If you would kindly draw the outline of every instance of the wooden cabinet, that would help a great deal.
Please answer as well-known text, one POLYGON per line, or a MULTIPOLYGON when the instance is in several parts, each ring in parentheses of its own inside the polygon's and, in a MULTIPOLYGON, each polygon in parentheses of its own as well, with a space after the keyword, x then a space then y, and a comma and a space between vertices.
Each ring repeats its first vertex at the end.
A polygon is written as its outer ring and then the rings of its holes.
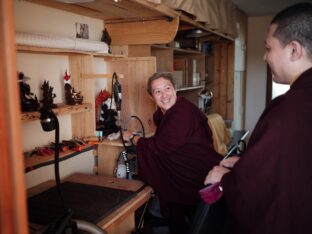
POLYGON ((229 40, 220 40, 219 42, 215 41, 209 42, 212 51, 209 55, 199 50, 174 48, 174 42, 166 45, 151 45, 151 55, 156 57, 157 69, 158 72, 173 72, 178 93, 179 96, 184 96, 198 106, 198 93, 204 89, 212 91, 213 95, 212 107, 210 109, 210 113, 215 112, 221 114, 224 119, 233 119, 233 100, 234 64, 234 42, 229 40))
MULTIPOLYGON (((96 55, 105 58, 115 58, 119 56, 115 55, 80 52, 70 50, 54 49, 37 47, 23 46, 17 46, 17 53, 23 53, 32 54, 32 53, 48 55, 63 55, 69 58, 69 71, 71 75, 72 84, 75 89, 80 91, 84 97, 84 102, 80 105, 62 105, 58 104, 58 107, 53 109, 53 111, 57 116, 66 115, 71 115, 72 125, 72 138, 81 138, 95 135, 95 116, 94 109, 95 101, 93 89, 94 86, 93 81, 89 76, 101 76, 99 77, 107 76, 111 77, 111 74, 94 74, 92 68, 92 60, 96 55)), ((51 164, 54 162, 54 155, 48 155, 42 156, 34 155, 25 157, 25 171, 27 172, 37 168, 51 164)), ((22 124, 38 120, 40 116, 39 112, 23 112, 21 115, 22 124)), ((93 150, 89 144, 82 147, 82 152, 68 151, 60 154, 60 159, 63 160, 79 154, 88 150, 93 150)), ((29 65, 36 66, 36 64, 31 64, 29 65)))
POLYGON ((151 45, 151 55, 156 57, 157 72, 173 72, 176 80, 178 90, 181 89, 197 86, 202 86, 205 78, 205 58, 204 54, 197 50, 185 49, 174 48, 172 43, 165 45, 151 45), (198 73, 200 78, 197 83, 193 83, 193 73, 198 73))

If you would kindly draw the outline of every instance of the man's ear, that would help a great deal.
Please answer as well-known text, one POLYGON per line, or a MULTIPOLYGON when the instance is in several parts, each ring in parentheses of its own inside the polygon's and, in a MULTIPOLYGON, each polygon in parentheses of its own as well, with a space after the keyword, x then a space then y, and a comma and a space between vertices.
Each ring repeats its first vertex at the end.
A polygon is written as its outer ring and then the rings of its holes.
POLYGON ((303 46, 298 42, 297 41, 293 41, 289 44, 291 51, 291 60, 294 61, 298 60, 299 59, 303 56, 304 50, 303 46))

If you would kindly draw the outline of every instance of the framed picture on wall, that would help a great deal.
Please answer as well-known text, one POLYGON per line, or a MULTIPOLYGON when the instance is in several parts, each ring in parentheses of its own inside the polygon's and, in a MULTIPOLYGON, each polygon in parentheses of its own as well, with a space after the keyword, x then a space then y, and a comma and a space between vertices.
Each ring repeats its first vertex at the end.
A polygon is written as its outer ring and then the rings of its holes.
POLYGON ((89 39, 89 31, 88 24, 78 23, 76 23, 76 38, 89 39))

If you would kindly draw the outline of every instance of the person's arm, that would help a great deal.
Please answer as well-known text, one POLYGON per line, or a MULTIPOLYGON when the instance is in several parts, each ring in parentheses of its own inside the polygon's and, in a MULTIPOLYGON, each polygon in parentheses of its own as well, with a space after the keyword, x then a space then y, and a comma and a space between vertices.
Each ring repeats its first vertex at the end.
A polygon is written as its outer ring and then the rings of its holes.
POLYGON ((211 169, 205 179, 204 183, 205 185, 212 184, 219 182, 220 182, 224 174, 230 172, 230 169, 226 168, 222 166, 214 166, 212 170, 211 169))
POLYGON ((128 141, 131 142, 132 145, 137 145, 138 140, 142 137, 138 136, 140 135, 134 134, 130 131, 124 131, 123 134, 123 139, 124 141, 128 141))
POLYGON ((214 183, 219 182, 220 182, 224 174, 225 174, 231 171, 230 170, 229 168, 233 168, 236 163, 239 159, 239 157, 237 156, 233 156, 222 160, 219 165, 220 166, 216 166, 211 170, 210 170, 205 179, 204 183, 205 185, 214 183))
POLYGON ((141 137, 139 135, 133 134, 129 137, 131 143, 133 144, 131 145, 137 145, 137 143, 141 137))

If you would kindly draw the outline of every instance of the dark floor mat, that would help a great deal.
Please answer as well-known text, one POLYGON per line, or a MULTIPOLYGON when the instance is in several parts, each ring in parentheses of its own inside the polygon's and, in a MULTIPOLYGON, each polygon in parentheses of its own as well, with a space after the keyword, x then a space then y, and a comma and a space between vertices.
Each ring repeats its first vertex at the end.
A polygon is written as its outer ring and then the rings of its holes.
MULTIPOLYGON (((136 192, 115 189, 98 186, 83 184, 68 182, 64 182, 61 187, 65 202, 67 207, 71 208, 73 211, 73 218, 78 219, 85 220, 96 224, 107 215, 122 205, 134 196, 136 192)), ((50 223, 64 214, 64 212, 60 198, 56 187, 54 187, 28 199, 28 214, 30 222, 45 225, 50 223)))

